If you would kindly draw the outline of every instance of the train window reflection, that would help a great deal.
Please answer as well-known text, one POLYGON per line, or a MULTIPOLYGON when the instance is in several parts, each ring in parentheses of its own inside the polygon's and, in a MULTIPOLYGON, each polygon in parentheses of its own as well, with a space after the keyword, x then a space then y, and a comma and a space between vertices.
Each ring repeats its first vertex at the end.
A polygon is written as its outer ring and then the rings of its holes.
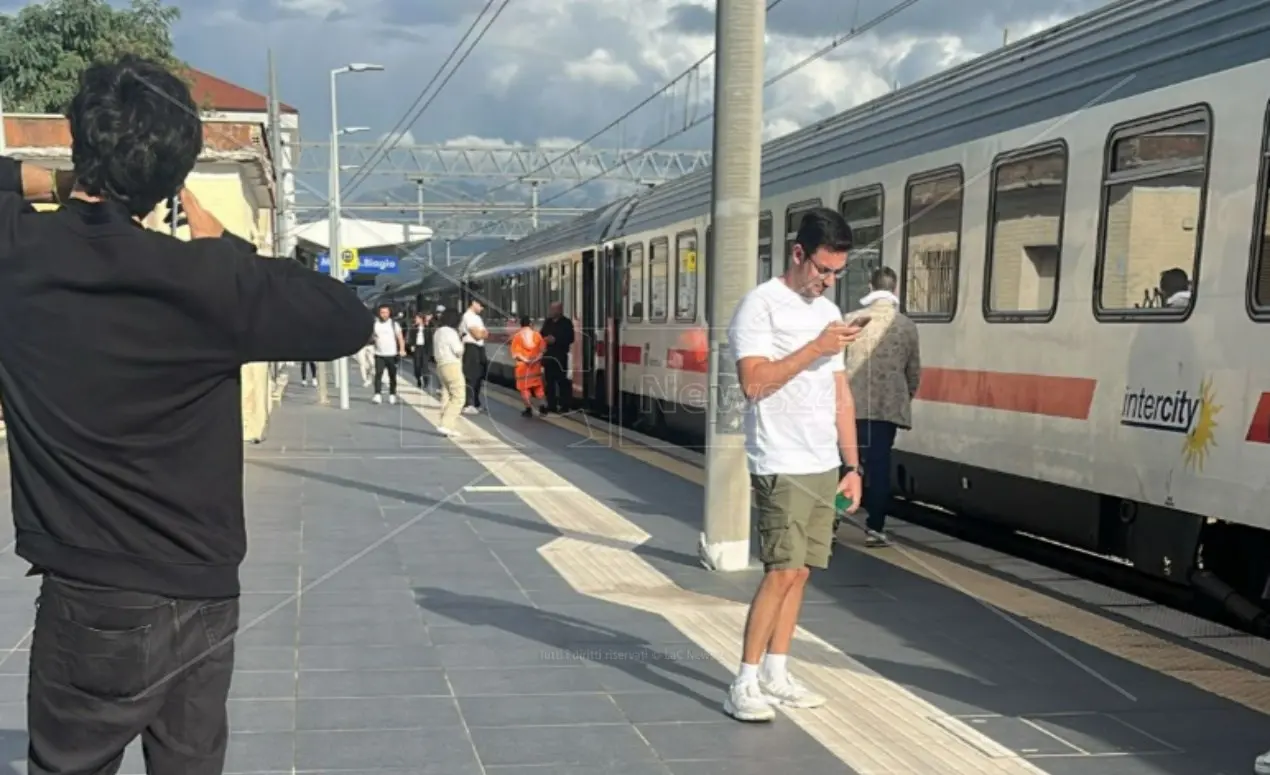
POLYGON ((882 265, 881 243, 882 237, 884 192, 880 187, 843 193, 839 202, 839 210, 851 229, 853 245, 844 277, 836 283, 837 302, 842 312, 850 312, 860 308, 860 301, 869 291, 869 282, 872 271, 882 265))
POLYGON ((985 297, 985 313, 988 318, 1013 320, 1047 318, 1056 310, 1067 160, 1066 148, 1059 146, 1046 149, 1011 153, 999 162, 994 170, 989 240, 988 274, 985 297))
POLYGON ((639 244, 627 246, 626 281, 626 311, 627 319, 635 321, 641 320, 643 316, 644 296, 644 271, 643 246, 639 244))
POLYGON ((648 298, 649 311, 648 320, 654 322, 661 322, 667 320, 668 308, 669 282, 669 263, 668 259, 669 247, 668 239, 662 238, 650 243, 648 298))
POLYGON ((1250 286, 1251 307, 1255 317, 1262 320, 1270 319, 1270 106, 1267 110, 1266 128, 1263 134, 1263 147, 1258 190, 1257 217, 1253 242, 1252 280, 1250 286))
POLYGON ((915 320, 923 322, 947 322, 953 319, 957 298, 957 280, 962 219, 962 205, 963 171, 957 167, 910 178, 906 197, 901 309, 915 320))
POLYGON ((772 264, 772 214, 768 212, 761 215, 759 222, 758 245, 758 271, 757 282, 761 284, 773 277, 772 264))
POLYGON ((697 240, 696 232, 689 232, 676 236, 677 263, 676 268, 676 291, 675 314, 677 320, 681 322, 695 322, 697 310, 698 265, 697 240))
POLYGON ((1200 257, 1202 218, 1210 126, 1207 111, 1190 112, 1114 130, 1106 174, 1097 283, 1097 307, 1099 314, 1170 316, 1184 315, 1193 306, 1194 278, 1200 257))

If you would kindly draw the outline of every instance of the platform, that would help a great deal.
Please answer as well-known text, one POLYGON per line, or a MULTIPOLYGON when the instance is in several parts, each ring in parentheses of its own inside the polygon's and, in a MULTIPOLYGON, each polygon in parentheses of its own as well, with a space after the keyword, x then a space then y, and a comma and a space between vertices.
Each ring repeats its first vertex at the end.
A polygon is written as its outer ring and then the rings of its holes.
MULTIPOLYGON (((622 442, 570 420, 525 419, 499 399, 486 415, 461 420, 462 438, 452 441, 435 434, 436 400, 403 386, 403 405, 372 405, 359 387, 348 412, 320 406, 294 375, 263 443, 247 448, 247 499, 250 539, 231 713, 233 732, 226 773, 356 773, 386 775, 691 775, 769 773, 785 768, 814 775, 1243 775, 1270 742, 1270 672, 1253 662, 1270 653, 1251 644, 1245 661, 1020 579, 1015 582, 900 525, 905 545, 869 552, 846 530, 830 570, 813 576, 791 669, 831 700, 823 709, 786 711, 769 725, 740 724, 721 714, 722 694, 736 667, 745 606, 759 577, 753 572, 722 576, 702 570, 696 556, 702 494, 691 463, 675 452, 622 442)), ((35 585, 8 543, 0 557, 0 751, 16 772, 25 772, 24 675, 35 585)), ((144 772, 138 750, 131 750, 121 773, 144 772)))

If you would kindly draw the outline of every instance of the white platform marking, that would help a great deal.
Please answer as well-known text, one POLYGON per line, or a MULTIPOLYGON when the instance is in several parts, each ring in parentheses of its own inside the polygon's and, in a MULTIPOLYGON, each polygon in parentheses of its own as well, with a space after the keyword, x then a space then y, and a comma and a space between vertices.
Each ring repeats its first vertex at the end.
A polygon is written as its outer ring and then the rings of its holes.
MULTIPOLYGON (((465 421, 454 443, 501 480, 552 525, 570 536, 551 540, 538 551, 576 591, 590 597, 660 615, 727 668, 736 669, 747 606, 728 600, 683 589, 630 550, 611 546, 616 542, 638 547, 652 536, 553 472, 511 448, 472 422, 465 421), (584 540, 589 534, 600 541, 584 540)), ((861 775, 1046 775, 1045 771, 964 723, 885 678, 827 642, 800 628, 791 657, 800 676, 828 698, 827 706, 813 710, 783 710, 784 714, 861 775)), ((407 402, 434 426, 439 418, 438 403, 428 395, 407 402)))

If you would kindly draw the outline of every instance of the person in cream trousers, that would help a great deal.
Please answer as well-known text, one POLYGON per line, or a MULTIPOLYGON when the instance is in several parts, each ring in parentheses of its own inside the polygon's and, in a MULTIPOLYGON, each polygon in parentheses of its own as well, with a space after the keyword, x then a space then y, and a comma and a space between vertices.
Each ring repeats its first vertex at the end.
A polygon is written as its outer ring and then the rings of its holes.
POLYGON ((463 407, 466 396, 466 382, 463 371, 463 360, 465 348, 458 331, 461 321, 459 310, 448 308, 440 313, 439 324, 433 336, 433 355, 440 383, 440 391, 442 404, 438 432, 445 436, 458 436, 454 425, 463 407))

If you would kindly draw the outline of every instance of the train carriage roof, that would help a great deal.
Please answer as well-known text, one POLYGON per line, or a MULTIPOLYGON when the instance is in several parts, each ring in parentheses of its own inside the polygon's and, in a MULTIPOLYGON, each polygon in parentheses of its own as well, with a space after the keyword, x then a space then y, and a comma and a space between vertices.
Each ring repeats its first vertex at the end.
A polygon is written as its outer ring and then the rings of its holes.
MULTIPOLYGON (((1264 59, 1270 51, 1270 0, 1123 0, 1074 19, 766 144, 762 156, 762 193, 765 198, 1068 114, 1098 103, 1121 99, 1264 59)), ((657 229, 709 212, 712 174, 708 168, 661 185, 639 198, 616 236, 657 229)), ((1061 126, 1035 142, 1061 138, 1061 126)))
POLYGON ((477 278, 507 270, 543 257, 594 247, 605 240, 615 225, 620 225, 620 221, 637 199, 633 194, 573 219, 530 234, 524 238, 487 253, 478 261, 465 268, 465 277, 477 278))

